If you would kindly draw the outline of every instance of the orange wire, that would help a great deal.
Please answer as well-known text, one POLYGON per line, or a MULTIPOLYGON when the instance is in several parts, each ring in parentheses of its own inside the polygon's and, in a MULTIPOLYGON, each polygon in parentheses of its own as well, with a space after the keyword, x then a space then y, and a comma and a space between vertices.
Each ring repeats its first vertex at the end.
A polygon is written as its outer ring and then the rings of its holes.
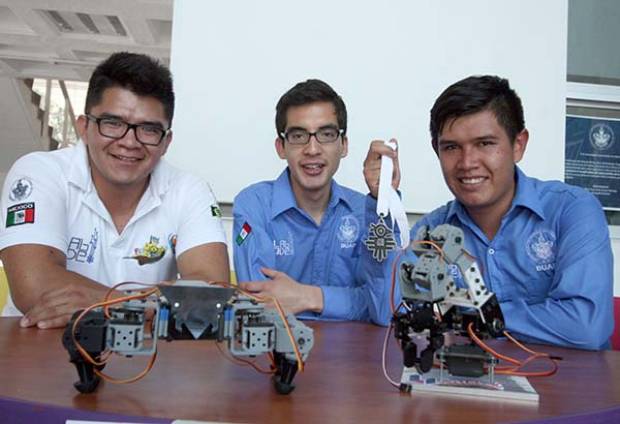
POLYGON ((298 348, 297 344, 295 340, 288 322, 285 317, 285 314, 278 300, 274 296, 273 300, 275 303, 276 307, 279 311, 280 316, 284 318, 283 319, 284 325, 293 346, 298 366, 298 371, 303 372, 305 365, 301 358, 301 354, 298 348))
MULTIPOLYGON (((110 300, 110 297, 115 290, 119 287, 125 285, 137 285, 145 287, 149 287, 153 288, 157 286, 150 284, 135 282, 121 282, 109 288, 104 298, 104 302, 110 300)), ((108 305, 104 307, 104 314, 106 318, 110 318, 108 305)))
POLYGON ((523 361, 522 365, 518 367, 513 367, 513 369, 500 370, 496 373, 500 374, 529 377, 538 377, 551 376, 557 372, 558 366, 556 361, 551 358, 546 354, 539 354, 535 355, 532 355, 523 361), (552 364, 552 369, 546 371, 530 372, 524 371, 520 371, 526 364, 536 359, 541 359, 541 358, 549 360, 552 364))
POLYGON ((103 379, 112 383, 117 384, 125 384, 134 382, 142 378, 151 370, 156 358, 157 354, 157 349, 151 356, 149 362, 145 368, 145 369, 135 376, 130 378, 124 379, 118 379, 110 376, 96 369, 94 369, 95 374, 99 376, 103 379))
POLYGON ((467 330, 469 335, 476 344, 484 350, 491 354, 495 357, 514 364, 514 367, 500 367, 496 368, 496 373, 499 374, 530 377, 537 377, 550 376, 556 373, 558 368, 557 362, 546 353, 536 352, 527 348, 522 344, 517 341, 505 331, 504 334, 519 347, 531 355, 523 361, 520 361, 511 357, 504 355, 498 353, 476 336, 473 330, 473 323, 469 323, 467 330), (552 362, 552 369, 546 371, 534 372, 520 371, 524 366, 533 361, 540 358, 547 359, 552 362))
POLYGON ((395 282, 396 274, 396 268, 399 260, 405 250, 403 248, 398 254, 394 260, 392 266, 391 280, 390 299, 390 305, 392 314, 393 316, 396 310, 394 303, 395 282))
MULTIPOLYGON (((130 282, 124 282, 111 287, 105 295, 105 300, 85 308, 76 318, 72 327, 72 336, 74 344, 81 355, 86 361, 96 366, 101 366, 105 364, 109 358, 110 351, 102 352, 103 360, 98 361, 94 359, 90 355, 75 338, 75 331, 80 320, 90 311, 98 307, 103 307, 105 316, 109 318, 109 306, 131 300, 145 298, 159 291, 157 287, 135 295, 124 296, 109 300, 109 297, 117 287, 127 284, 137 284, 152 287, 152 285, 130 282)), ((286 330, 294 349, 298 367, 298 371, 304 372, 304 364, 300 352, 285 314, 279 302, 275 297, 267 298, 275 304, 279 315, 283 322, 286 330)), ((137 375, 127 379, 117 379, 106 374, 96 369, 94 370, 95 374, 107 381, 118 384, 124 384, 134 382, 142 378, 151 370, 157 355, 157 350, 155 350, 144 370, 137 375)), ((231 287, 243 294, 261 303, 265 303, 265 299, 243 290, 237 286, 226 282, 217 282, 213 284, 231 287)), ((266 374, 272 374, 276 371, 267 371, 259 367, 253 362, 239 358, 235 358, 237 364, 242 365, 249 365, 259 372, 266 374)), ((269 355, 273 366, 274 362, 273 356, 269 355)), ((218 350, 223 353, 218 343, 216 343, 218 350)), ((232 359, 224 355, 228 360, 232 359)))
POLYGON ((521 365, 521 362, 511 357, 501 354, 494 350, 489 346, 484 343, 481 339, 477 337, 473 330, 473 323, 470 322, 467 328, 467 331, 469 335, 476 344, 484 350, 490 353, 495 357, 511 363, 517 365, 521 365))
POLYGON ((272 301, 275 305, 279 315, 282 320, 294 350, 295 355, 297 363, 298 371, 303 372, 305 365, 303 361, 297 344, 292 333, 291 329, 285 314, 278 300, 274 297, 270 297, 264 298, 253 294, 244 290, 237 286, 227 282, 214 282, 213 284, 221 285, 226 286, 232 288, 249 297, 259 302, 264 303, 268 300, 272 301))
POLYGON ((241 358, 237 358, 233 356, 226 354, 222 349, 219 342, 216 342, 216 345, 219 351, 225 359, 236 365, 245 366, 250 366, 260 373, 265 374, 270 374, 268 375, 274 374, 275 370, 265 370, 261 368, 253 361, 246 360, 241 358))
POLYGON ((304 370, 304 364, 300 352, 285 314, 278 300, 274 297, 270 297, 264 298, 253 294, 244 290, 237 286, 227 282, 219 282, 211 282, 208 284, 218 285, 232 288, 241 293, 261 303, 266 303, 267 300, 272 301, 275 305, 279 315, 282 320, 294 350, 295 356, 297 361, 298 371, 303 372, 304 370))
POLYGON ((85 360, 93 365, 100 366, 104 365, 106 361, 97 361, 91 357, 89 353, 82 347, 75 337, 75 333, 77 325, 84 316, 90 311, 98 307, 105 307, 109 305, 120 303, 130 300, 136 299, 145 298, 157 292, 158 288, 153 288, 153 289, 134 295, 125 296, 111 300, 100 302, 85 308, 78 316, 75 320, 72 327, 72 338, 77 350, 79 351, 81 355, 85 360))
MULTIPOLYGON (((522 362, 509 356, 501 354, 493 349, 482 341, 473 331, 473 323, 470 323, 467 329, 470 338, 481 348, 495 357, 515 365, 512 367, 495 367, 496 373, 518 376, 549 376, 554 374, 558 368, 557 362, 549 354, 536 352, 526 347, 515 339, 505 330, 504 335, 511 341, 524 351, 530 353, 530 356, 522 362), (550 360, 554 366, 550 371, 532 372, 518 371, 533 360, 540 358, 545 358, 550 360)), ((403 248, 394 260, 392 267, 390 298, 390 304, 393 315, 396 310, 393 300, 394 296, 396 273, 396 268, 399 260, 405 250, 403 248)), ((434 242, 430 241, 412 241, 409 247, 419 244, 427 244, 433 247, 440 253, 441 257, 445 261, 444 253, 440 246, 434 242)), ((477 258, 465 249, 461 250, 475 262, 477 258)), ((479 272, 483 272, 482 267, 479 272)))
POLYGON ((503 331, 503 333, 508 339, 514 343, 523 350, 533 355, 538 354, 538 352, 536 352, 528 348, 522 344, 513 337, 507 331, 503 331))

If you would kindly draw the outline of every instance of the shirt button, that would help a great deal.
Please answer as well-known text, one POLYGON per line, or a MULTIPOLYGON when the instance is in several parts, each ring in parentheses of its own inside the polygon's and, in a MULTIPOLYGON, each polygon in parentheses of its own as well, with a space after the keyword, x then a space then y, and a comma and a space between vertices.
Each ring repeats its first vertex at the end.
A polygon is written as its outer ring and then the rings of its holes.
POLYGON ((492 248, 489 248, 488 250, 488 254, 493 255, 495 252, 496 251, 492 248))

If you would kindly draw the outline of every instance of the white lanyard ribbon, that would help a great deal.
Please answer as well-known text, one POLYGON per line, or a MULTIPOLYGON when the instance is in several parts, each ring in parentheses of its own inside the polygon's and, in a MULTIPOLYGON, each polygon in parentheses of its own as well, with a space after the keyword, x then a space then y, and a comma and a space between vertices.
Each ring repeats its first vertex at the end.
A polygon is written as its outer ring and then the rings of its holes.
MULTIPOLYGON (((406 214, 403 204, 397 192, 392 186, 393 162, 392 158, 384 155, 381 159, 381 165, 377 205, 377 215, 386 217, 391 213, 393 225, 397 224, 400 231, 400 247, 405 248, 409 245, 410 239, 408 220, 406 214)), ((396 151, 396 143, 389 141, 384 144, 396 151)))

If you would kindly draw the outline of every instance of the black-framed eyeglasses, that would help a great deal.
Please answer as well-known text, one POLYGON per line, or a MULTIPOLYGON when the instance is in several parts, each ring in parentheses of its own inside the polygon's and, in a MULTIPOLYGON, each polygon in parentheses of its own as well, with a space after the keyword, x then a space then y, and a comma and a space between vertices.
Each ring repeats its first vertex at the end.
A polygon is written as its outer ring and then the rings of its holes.
POLYGON ((137 141, 145 145, 154 146, 158 146, 171 128, 165 129, 159 125, 150 123, 134 124, 130 124, 117 118, 109 117, 98 117, 88 114, 84 115, 90 120, 96 122, 100 135, 116 140, 125 137, 129 130, 133 129, 137 141))
POLYGON ((344 130, 330 126, 320 128, 315 132, 310 132, 302 128, 292 128, 280 134, 280 136, 292 145, 304 145, 309 143, 311 137, 315 136, 316 140, 321 144, 329 144, 338 140, 338 138, 344 134, 344 130))

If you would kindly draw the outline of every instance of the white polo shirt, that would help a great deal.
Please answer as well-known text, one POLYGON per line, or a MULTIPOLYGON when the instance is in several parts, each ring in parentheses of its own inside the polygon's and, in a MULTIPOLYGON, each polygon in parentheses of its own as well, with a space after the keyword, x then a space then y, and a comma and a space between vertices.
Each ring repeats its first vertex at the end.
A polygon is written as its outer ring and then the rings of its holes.
MULTIPOLYGON (((217 202, 208 184, 199 178, 180 170, 161 160, 152 173, 149 185, 122 234, 118 233, 109 213, 100 199, 92 181, 85 145, 80 141, 75 147, 49 152, 37 152, 29 154, 17 160, 6 177, 0 203, 0 249, 19 244, 39 244, 53 247, 65 253, 68 269, 107 286, 129 281, 153 284, 177 277, 176 259, 186 250, 205 243, 226 242, 217 202)), ((2 315, 20 315, 10 298, 2 315)))

